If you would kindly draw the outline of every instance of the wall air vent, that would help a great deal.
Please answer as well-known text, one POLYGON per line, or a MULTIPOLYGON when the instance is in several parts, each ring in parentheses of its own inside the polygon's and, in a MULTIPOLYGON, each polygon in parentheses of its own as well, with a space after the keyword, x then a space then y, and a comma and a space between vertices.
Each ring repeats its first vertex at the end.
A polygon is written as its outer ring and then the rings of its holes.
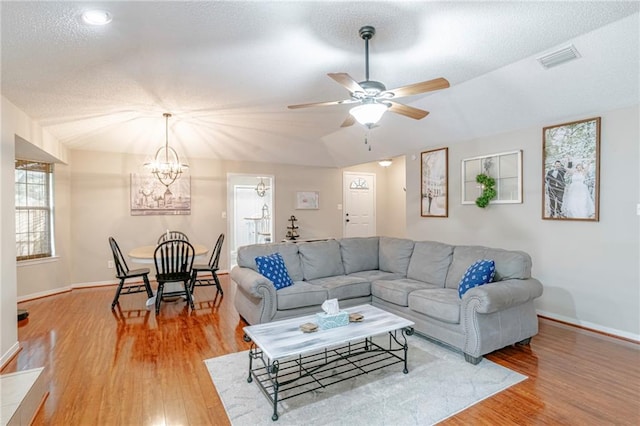
POLYGON ((580 53, 579 53, 574 45, 570 45, 556 51, 549 53, 537 58, 540 64, 546 69, 548 69, 560 65, 564 63, 581 57, 580 53))

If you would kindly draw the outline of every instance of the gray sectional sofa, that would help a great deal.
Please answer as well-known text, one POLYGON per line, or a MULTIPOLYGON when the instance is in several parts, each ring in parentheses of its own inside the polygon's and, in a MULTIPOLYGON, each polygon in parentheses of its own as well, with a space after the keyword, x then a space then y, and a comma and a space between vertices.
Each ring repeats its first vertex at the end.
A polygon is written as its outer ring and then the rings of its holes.
POLYGON ((433 241, 421 241, 384 237, 368 237, 310 242, 265 244, 240 247, 238 251, 238 265, 231 270, 231 279, 237 285, 234 301, 237 311, 250 324, 263 323, 285 318, 320 312, 320 305, 327 299, 338 298, 341 308, 368 303, 414 321, 416 332, 463 351, 466 361, 476 364, 489 352, 517 343, 526 344, 538 332, 538 321, 533 301, 542 294, 543 288, 539 281, 531 277, 531 258, 527 253, 479 246, 455 246, 433 241), (257 272, 255 257, 280 252, 294 285, 276 291, 271 281, 257 272), (473 288, 459 298, 458 285, 467 268, 479 259, 492 259, 495 263, 496 275, 492 283, 473 288))

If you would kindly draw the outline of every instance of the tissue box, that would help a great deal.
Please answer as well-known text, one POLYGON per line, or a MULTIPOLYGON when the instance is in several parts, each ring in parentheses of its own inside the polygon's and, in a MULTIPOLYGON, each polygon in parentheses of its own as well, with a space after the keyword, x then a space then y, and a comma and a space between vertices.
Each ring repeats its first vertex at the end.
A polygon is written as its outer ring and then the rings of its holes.
POLYGON ((344 311, 340 311, 339 313, 330 315, 324 312, 316 314, 317 322, 320 328, 324 330, 338 327, 345 326, 349 324, 349 317, 348 312, 344 311))

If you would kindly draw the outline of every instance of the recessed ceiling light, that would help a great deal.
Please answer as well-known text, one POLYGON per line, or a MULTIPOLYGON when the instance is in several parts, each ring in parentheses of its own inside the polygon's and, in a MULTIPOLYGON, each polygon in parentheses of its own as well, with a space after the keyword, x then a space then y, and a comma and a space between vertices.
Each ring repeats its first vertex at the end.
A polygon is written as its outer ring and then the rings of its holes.
POLYGON ((82 18, 85 23, 92 25, 105 25, 111 22, 112 18, 110 13, 106 11, 102 10, 88 10, 82 13, 82 18))

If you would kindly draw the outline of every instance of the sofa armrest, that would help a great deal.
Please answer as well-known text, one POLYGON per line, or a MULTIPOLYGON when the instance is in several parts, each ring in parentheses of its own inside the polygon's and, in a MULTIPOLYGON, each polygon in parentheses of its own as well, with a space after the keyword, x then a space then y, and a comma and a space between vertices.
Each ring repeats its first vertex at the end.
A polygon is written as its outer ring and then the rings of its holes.
POLYGON ((543 285, 536 279, 531 278, 527 279, 513 279, 495 282, 470 289, 463 296, 462 302, 464 306, 471 303, 475 304, 475 312, 483 314, 488 314, 501 311, 513 306, 522 304, 541 296, 543 291, 543 285))
POLYGON ((274 300, 276 297, 276 291, 272 282, 264 276, 250 268, 236 266, 232 268, 230 275, 231 279, 237 284, 239 288, 247 294, 253 297, 262 299, 270 295, 274 300))
POLYGON ((237 311, 250 325, 254 324, 270 322, 276 314, 277 308, 277 299, 276 290, 271 281, 262 275, 250 268, 235 266, 231 271, 230 276, 232 280, 237 286, 234 302, 237 311))

